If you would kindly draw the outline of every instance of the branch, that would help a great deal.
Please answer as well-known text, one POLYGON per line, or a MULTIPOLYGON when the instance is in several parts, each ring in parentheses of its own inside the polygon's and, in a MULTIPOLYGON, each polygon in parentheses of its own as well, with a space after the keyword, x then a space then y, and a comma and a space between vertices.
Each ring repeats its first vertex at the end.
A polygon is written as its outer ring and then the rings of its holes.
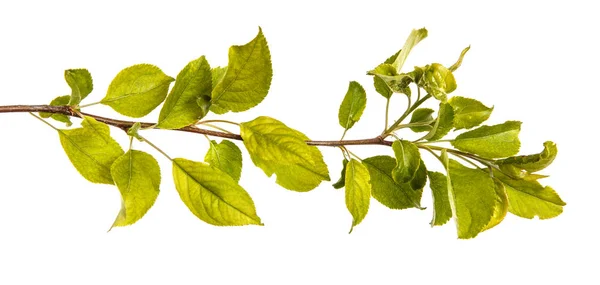
MULTIPOLYGON (((136 122, 113 119, 76 111, 69 106, 32 105, 14 105, 10 106, 0 106, 0 113, 40 112, 43 112, 57 114, 62 114, 73 117, 81 118, 81 115, 91 117, 98 121, 118 128, 126 131, 133 126, 136 122)), ((314 146, 330 146, 334 147, 348 145, 380 145, 391 146, 392 142, 384 140, 381 136, 369 139, 351 140, 317 141, 307 141, 306 144, 314 146)), ((193 126, 188 126, 178 129, 173 129, 174 131, 178 131, 194 133, 243 141, 240 135, 204 129, 193 126)), ((146 129, 155 125, 154 123, 141 122, 141 127, 146 129)))

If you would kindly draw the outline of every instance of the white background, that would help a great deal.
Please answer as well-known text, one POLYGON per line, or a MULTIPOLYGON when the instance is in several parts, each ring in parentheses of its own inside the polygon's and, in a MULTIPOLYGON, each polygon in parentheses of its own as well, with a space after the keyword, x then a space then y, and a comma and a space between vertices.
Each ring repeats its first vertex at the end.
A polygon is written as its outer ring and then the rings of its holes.
MULTIPOLYGON (((360 81, 368 91, 368 105, 362 120, 348 133, 348 138, 375 137, 383 127, 384 99, 375 93, 365 72, 399 49, 412 28, 428 27, 429 35, 411 54, 405 67, 437 62, 450 66, 467 44, 472 47, 456 75, 458 90, 453 94, 472 97, 495 107, 490 124, 512 119, 524 121, 521 137, 523 153, 539 152, 545 139, 557 142, 560 153, 543 182, 554 187, 568 204, 560 217, 545 221, 521 219, 509 214, 503 223, 471 240, 457 240, 453 223, 430 229, 431 199, 427 190, 422 201, 427 210, 391 211, 374 201, 365 220, 349 236, 350 216, 345 207, 343 191, 335 191, 328 182, 309 193, 294 193, 278 186, 245 158, 242 184, 252 196, 265 227, 218 228, 203 223, 187 210, 173 187, 169 162, 140 142, 134 147, 150 152, 160 161, 163 174, 161 193, 154 207, 135 225, 106 232, 118 212, 121 200, 115 187, 88 183, 75 171, 61 149, 56 132, 26 114, 0 114, 0 284, 312 284, 383 284, 444 282, 450 284, 599 284, 597 273, 599 262, 597 155, 598 53, 598 15, 592 1, 501 1, 497 3, 442 1, 344 2, 307 1, 270 3, 258 1, 212 1, 207 3, 99 1, 94 5, 76 1, 1 1, 0 6, 0 105, 45 103, 70 91, 63 78, 63 69, 87 67, 93 75, 95 90, 83 103, 101 100, 113 76, 124 67, 138 63, 153 63, 173 77, 191 60, 205 54, 212 66, 227 65, 227 47, 252 40, 261 25, 271 48, 274 72, 270 93, 261 105, 243 114, 227 114, 223 118, 244 122, 262 114, 274 117, 316 139, 338 139, 342 131, 337 122, 337 110, 350 80, 360 81)), ((201 160, 208 146, 203 136, 152 130, 145 135, 172 156, 201 160)), ((341 166, 340 150, 321 148, 333 180, 337 180, 341 166)), ((389 147, 351 147, 360 157, 390 153, 389 147)), ((94 106, 84 111, 112 117, 120 117, 108 107, 94 106)), ((394 96, 392 113, 401 113, 406 99, 394 96)), ((113 128, 114 137, 126 147, 126 135, 113 128)), ((432 158, 426 157, 430 169, 440 169, 432 158)), ((143 120, 155 121, 157 111, 143 120)))

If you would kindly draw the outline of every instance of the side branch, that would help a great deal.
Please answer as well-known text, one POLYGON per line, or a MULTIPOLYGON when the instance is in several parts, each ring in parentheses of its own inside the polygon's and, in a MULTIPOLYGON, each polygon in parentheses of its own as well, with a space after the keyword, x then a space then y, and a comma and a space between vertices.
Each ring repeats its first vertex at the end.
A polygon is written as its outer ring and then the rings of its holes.
MULTIPOLYGON (((38 112, 42 112, 58 114, 63 114, 68 116, 81 118, 81 116, 86 116, 91 117, 98 121, 121 129, 126 131, 133 126, 136 122, 113 119, 76 111, 69 106, 32 105, 13 105, 11 106, 0 106, 0 113, 38 112)), ((317 141, 307 141, 307 145, 320 146, 334 146, 332 147, 347 145, 382 145, 391 146, 392 142, 384 140, 381 136, 369 139, 351 140, 317 141)), ((172 130, 178 131, 202 134, 212 136, 238 140, 243 140, 240 135, 204 129, 193 126, 189 126, 172 130)), ((155 125, 155 123, 140 122, 142 128, 149 128, 155 125)))

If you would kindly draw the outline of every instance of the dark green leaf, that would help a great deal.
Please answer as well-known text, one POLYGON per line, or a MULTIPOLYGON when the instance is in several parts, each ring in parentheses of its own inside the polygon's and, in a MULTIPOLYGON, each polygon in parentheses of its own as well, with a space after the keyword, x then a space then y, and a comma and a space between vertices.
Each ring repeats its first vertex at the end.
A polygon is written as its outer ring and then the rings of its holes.
POLYGON ((407 39, 403 47, 396 58, 392 65, 397 71, 399 73, 404 64, 406 59, 414 46, 415 46, 422 40, 427 37, 428 33, 425 28, 417 29, 413 30, 407 39))
POLYGON ((386 207, 393 209, 421 208, 420 201, 422 193, 422 189, 416 191, 412 189, 409 183, 397 183, 392 177, 392 170, 396 165, 396 160, 389 156, 375 156, 363 160, 362 163, 366 166, 369 171, 371 184, 371 193, 373 197, 386 207))
POLYGON ((551 164, 554 160, 557 154, 557 149, 556 144, 550 141, 546 141, 544 144, 544 150, 538 154, 519 156, 511 157, 495 161, 502 171, 511 175, 512 177, 525 178, 535 172, 542 170, 551 164))
POLYGON ((72 106, 76 106, 93 91, 93 83, 91 75, 87 69, 70 69, 65 71, 64 76, 67 83, 70 87, 72 91, 68 105, 72 106))
POLYGON ((158 67, 148 64, 138 64, 126 68, 119 72, 110 84, 106 95, 101 101, 102 104, 109 106, 119 113, 126 116, 138 118, 146 115, 156 108, 159 104, 163 102, 167 94, 170 83, 175 80, 163 73, 158 67))
POLYGON ((504 175, 498 171, 494 171, 494 175, 504 184, 508 198, 509 207, 508 211, 520 217, 531 219, 537 216, 541 219, 546 219, 555 217, 561 214, 566 204, 550 186, 543 187, 538 181, 517 180, 504 175))
POLYGON ((130 150, 115 160, 110 169, 112 177, 121 194, 122 199, 121 202, 122 207, 112 226, 125 226, 130 225, 142 218, 153 205, 159 193, 159 188, 161 180, 160 168, 157 161, 151 155, 141 151, 134 150, 130 150))
POLYGON ((452 66, 448 68, 451 72, 453 72, 461 66, 463 59, 466 53, 470 50, 470 46, 469 46, 464 49, 463 50, 460 55, 457 61, 452 66))
POLYGON ((332 185, 336 189, 344 188, 345 184, 346 169, 348 162, 349 161, 345 158, 344 158, 343 163, 343 167, 341 171, 341 175, 338 181, 332 185))
POLYGON ((410 119, 410 124, 423 124, 426 126, 419 126, 411 127, 410 129, 415 132, 423 132, 428 131, 432 129, 430 125, 433 121, 434 120, 432 116, 434 110, 427 108, 420 108, 415 110, 412 114, 411 121, 410 119))
POLYGON ((371 189, 370 178, 368 169, 360 162, 354 159, 351 159, 346 168, 345 185, 345 199, 347 208, 353 217, 352 226, 349 232, 352 232, 353 228, 363 220, 367 213, 370 205, 371 189))
POLYGON ((392 176, 396 182, 401 183, 406 183, 411 181, 415 176, 420 164, 420 154, 416 145, 408 141, 402 140, 397 140, 392 143, 392 148, 395 154, 396 160, 396 167, 392 171, 392 176))
POLYGON ((520 142, 518 137, 520 130, 521 122, 515 121, 507 121, 506 123, 490 126, 482 126, 476 129, 458 135, 451 143, 455 147, 460 150, 479 155, 485 158, 498 158, 512 156, 519 152, 520 142))
POLYGON ((165 129, 178 129, 193 124, 206 115, 208 110, 209 106, 202 106, 198 104, 198 99, 203 100, 203 98, 209 98, 212 90, 212 79, 210 66, 203 55, 202 57, 190 62, 186 66, 178 75, 175 84, 166 99, 159 116, 157 127, 165 129))
POLYGON ((453 109, 448 103, 440 102, 438 114, 439 119, 436 120, 430 133, 427 138, 429 141, 433 141, 441 139, 454 127, 453 123, 454 115, 453 109))
POLYGON ((434 62, 433 64, 426 66, 422 77, 419 85, 423 87, 428 93, 437 99, 446 103, 447 95, 454 91, 457 87, 455 79, 451 71, 446 68, 440 64, 434 62))
POLYGON ((277 176, 277 183, 287 189, 298 191, 308 191, 313 189, 319 185, 323 180, 329 181, 329 175, 327 167, 323 160, 321 152, 314 146, 307 146, 306 141, 310 139, 302 133, 288 127, 280 121, 269 117, 261 116, 252 121, 248 122, 242 123, 240 127, 240 134, 254 164, 262 169, 269 178, 274 172, 277 176))
POLYGON ((496 194, 494 182, 489 174, 479 169, 471 169, 453 160, 449 160, 448 171, 451 183, 448 185, 449 191, 449 200, 452 207, 454 217, 457 225, 458 237, 462 239, 472 238, 478 235, 490 222, 494 215, 494 211, 496 204, 496 194))
POLYGON ((452 216, 452 211, 451 206, 449 200, 449 195, 447 183, 447 177, 441 173, 437 172, 433 172, 429 171, 428 174, 430 182, 430 187, 432 192, 433 204, 433 217, 431 223, 430 221, 431 226, 440 226, 446 223, 452 216))
POLYGON ((58 130, 61 144, 70 161, 82 176, 89 181, 95 183, 114 184, 110 170, 110 168, 114 161, 121 156, 124 152, 117 142, 111 137, 109 128, 106 124, 98 122, 94 119, 90 117, 84 117, 81 128, 65 130, 58 130))
POLYGON ((232 142, 227 140, 223 140, 217 144, 215 140, 211 140, 210 147, 205 156, 204 160, 212 166, 228 174, 237 182, 238 182, 241 176, 242 166, 242 154, 240 150, 237 145, 232 142))
POLYGON ((257 216, 255 206, 252 199, 244 189, 234 181, 232 177, 218 169, 201 162, 196 162, 181 158, 177 158, 173 160, 173 177, 176 188, 179 193, 181 199, 192 213, 205 222, 213 225, 222 226, 235 226, 255 224, 256 225, 262 225, 261 219, 257 216))
MULTIPOLYGON (((57 114, 42 112, 38 114, 43 118, 51 118, 57 121, 61 122, 66 123, 67 127, 71 126, 73 124, 72 123, 69 116, 62 114, 57 114)), ((63 96, 61 96, 57 97, 51 101, 49 105, 52 106, 65 106, 69 104, 71 96, 67 95, 63 96)))
POLYGON ((454 113, 454 127, 458 130, 463 128, 468 129, 479 125, 488 119, 493 111, 493 107, 490 108, 484 105, 480 102, 474 99, 457 96, 454 96, 447 101, 452 106, 454 113))
POLYGON ((229 50, 229 62, 224 76, 216 85, 212 91, 212 103, 211 110, 219 115, 229 111, 238 112, 247 110, 259 104, 266 96, 270 87, 273 72, 271 62, 271 57, 267 42, 260 28, 258 35, 251 41, 245 45, 241 46, 232 46, 229 50))
POLYGON ((421 190, 425 187, 427 180, 427 170, 423 160, 420 160, 419 167, 413 178, 409 183, 412 189, 415 190, 421 190))
POLYGON ((366 93, 363 87, 356 81, 352 81, 349 85, 348 90, 340 106, 338 114, 339 122, 342 127, 346 129, 350 129, 356 122, 358 122, 366 106, 366 93))

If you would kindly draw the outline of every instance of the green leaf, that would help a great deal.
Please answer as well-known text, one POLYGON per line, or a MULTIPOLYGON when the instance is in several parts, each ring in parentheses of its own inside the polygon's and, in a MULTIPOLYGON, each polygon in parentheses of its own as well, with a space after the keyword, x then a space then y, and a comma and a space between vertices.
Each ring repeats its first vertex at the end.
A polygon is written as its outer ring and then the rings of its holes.
MULTIPOLYGON (((57 121, 61 122, 66 123, 67 127, 71 126, 73 124, 72 123, 69 116, 62 114, 56 114, 44 112, 40 112, 39 115, 43 118, 51 118, 57 121)), ((49 105, 52 106, 64 106, 68 105, 70 100, 71 96, 67 95, 63 96, 61 96, 57 97, 51 101, 49 105)))
POLYGON ((378 76, 374 76, 373 78, 375 90, 384 97, 384 98, 389 99, 393 93, 393 92, 390 88, 382 78, 378 76))
POLYGON ((431 126, 428 125, 434 120, 432 116, 434 110, 433 110, 429 108, 417 108, 412 114, 411 121, 410 119, 410 124, 427 124, 424 126, 420 126, 410 127, 411 130, 415 132, 423 132, 431 130, 431 126))
POLYGON ((451 72, 453 72, 461 66, 463 59, 466 53, 470 50, 470 46, 469 46, 464 49, 463 50, 460 55, 458 59, 452 66, 448 68, 451 72))
POLYGON ((406 183, 411 181, 415 176, 420 164, 420 154, 416 145, 408 141, 402 140, 397 140, 392 143, 392 148, 395 154, 396 160, 396 165, 392 172, 392 176, 396 182, 401 183, 406 183))
POLYGON ((515 121, 507 121, 506 123, 490 126, 482 126, 476 129, 458 135, 451 143, 455 147, 460 150, 479 155, 485 158, 498 158, 512 156, 519 152, 520 142, 518 137, 520 130, 521 122, 515 121))
POLYGON ((257 215, 254 203, 252 199, 248 194, 232 177, 218 169, 201 162, 196 162, 181 158, 177 158, 173 160, 173 177, 175 185, 181 199, 193 214, 205 222, 213 225, 222 226, 235 226, 255 224, 256 225, 262 225, 261 220, 257 215))
POLYGON ((472 169, 464 166, 454 160, 450 160, 447 169, 451 182, 448 186, 449 192, 449 199, 453 212, 457 227, 458 237, 462 239, 472 238, 478 235, 490 222, 494 215, 494 211, 496 204, 496 194, 494 182, 489 174, 479 169, 472 169))
POLYGON ((241 46, 232 46, 229 50, 229 62, 224 76, 214 88, 212 92, 212 103, 211 110, 219 115, 229 111, 238 112, 247 110, 259 104, 266 96, 270 87, 273 72, 272 69, 270 52, 265 38, 260 27, 259 32, 254 39, 245 45, 241 46))
POLYGON ((235 143, 227 140, 223 140, 217 144, 215 140, 210 140, 210 147, 205 156, 204 160, 212 166, 226 173, 232 177, 237 183, 241 177, 242 165, 242 154, 240 150, 235 143))
POLYGON ((106 124, 98 122, 94 119, 90 117, 84 117, 81 128, 65 130, 58 130, 61 144, 70 161, 80 174, 89 181, 95 183, 114 184, 110 170, 110 168, 114 161, 121 156, 124 152, 117 142, 111 137, 109 128, 106 124))
POLYGON ((68 105, 72 106, 76 106, 93 91, 93 83, 91 75, 87 69, 70 69, 65 71, 64 76, 67 83, 72 91, 68 105))
POLYGON ((510 174, 514 177, 525 178, 535 172, 542 170, 551 164, 554 160, 557 154, 557 148, 556 144, 550 141, 546 141, 544 144, 544 150, 538 154, 510 157, 505 159, 497 160, 497 164, 503 172, 510 174))
POLYGON ((130 225, 142 218, 153 205, 159 193, 159 188, 161 180, 160 168, 157 161, 151 155, 141 151, 134 150, 130 150, 115 160, 110 169, 112 177, 121 194, 122 200, 122 207, 112 227, 130 225))
POLYGON ((269 178, 274 172, 277 176, 277 183, 287 189, 298 191, 308 191, 313 189, 319 185, 323 180, 330 181, 328 170, 321 153, 316 146, 307 146, 306 141, 310 139, 302 133, 288 127, 280 121, 269 117, 261 116, 249 122, 242 123, 240 127, 240 134, 254 164, 262 169, 269 178))
POLYGON ((127 135, 134 138, 138 139, 138 140, 143 142, 145 140, 139 135, 139 131, 141 128, 141 124, 140 122, 136 122, 128 129, 127 130, 127 135))
POLYGON ((346 170, 348 162, 348 161, 345 157, 343 161, 343 166, 339 180, 335 183, 333 185, 334 188, 337 189, 343 188, 345 185, 346 170))
POLYGON ((449 200, 449 195, 447 183, 447 177, 441 173, 429 171, 428 174, 430 182, 430 187, 432 192, 433 204, 433 217, 431 223, 430 221, 431 226, 440 226, 446 223, 452 216, 452 209, 449 200))
POLYGON ((204 56, 190 62, 186 66, 178 75, 175 84, 166 99, 159 116, 157 127, 164 129, 178 129, 193 124, 206 115, 209 106, 204 107, 198 104, 198 100, 207 97, 205 101, 210 102, 210 96, 212 89, 212 78, 210 66, 204 56))
POLYGON ((352 226, 349 232, 352 232, 353 228, 361 222, 367 214, 370 205, 371 189, 369 170, 361 163, 355 159, 351 159, 346 168, 345 185, 345 194, 346 206, 353 217, 352 226))
POLYGON ((403 47, 395 60, 392 65, 399 73, 413 47, 417 45, 420 41, 427 37, 428 33, 425 27, 417 30, 415 29, 413 30, 407 39, 403 47))
POLYGON ((469 129, 479 125, 488 119, 493 111, 493 107, 491 108, 484 105, 480 102, 474 99, 457 96, 454 96, 447 101, 452 106, 454 113, 454 126, 456 130, 463 129, 469 129))
POLYGON ((422 209, 420 205, 420 201, 422 193, 422 189, 416 191, 412 189, 409 183, 397 183, 392 177, 392 170, 396 165, 396 160, 389 156, 375 156, 363 160, 362 163, 366 166, 369 171, 371 184, 371 195, 382 204, 387 207, 393 209, 398 209, 417 208, 422 209))
POLYGON ((494 213, 489 223, 483 229, 486 230, 494 227, 500 223, 505 217, 507 213, 509 205, 508 202, 508 197, 504 185, 498 179, 494 179, 494 188, 496 195, 495 205, 494 209, 494 213))
POLYGON ((566 204, 552 188, 548 186, 542 186, 539 182, 513 179, 495 170, 493 175, 504 184, 508 198, 509 207, 508 211, 520 217, 531 219, 537 216, 541 219, 547 219, 555 217, 561 214, 566 204))
POLYGON ((454 126, 453 122, 454 118, 454 114, 453 109, 448 103, 440 102, 439 108, 438 115, 432 129, 428 135, 429 136, 428 141, 435 141, 441 139, 449 133, 449 132, 454 126))
POLYGON ((416 172, 414 177, 413 178, 409 183, 412 189, 418 191, 416 190, 421 190, 425 187, 427 180, 427 170, 423 160, 420 160, 419 167, 416 172))
POLYGON ((174 81, 172 77, 165 75, 158 67, 148 64, 138 64, 126 68, 119 72, 110 84, 106 95, 101 101, 102 104, 109 106, 119 113, 126 116, 138 118, 146 115, 156 108, 161 103, 162 103, 167 95, 170 83, 174 81))
POLYGON ((366 106, 366 93, 363 87, 356 81, 352 81, 349 85, 348 90, 343 100, 339 109, 338 116, 340 125, 347 130, 351 128, 355 123, 359 121, 362 114, 366 106))
POLYGON ((215 67, 211 69, 212 86, 213 90, 217 85, 219 83, 222 81, 227 71, 227 67, 215 67))
POLYGON ((435 98, 446 103, 447 95, 454 91, 457 87, 455 79, 451 71, 446 68, 442 65, 438 63, 433 63, 433 64, 426 66, 423 75, 421 79, 420 85, 430 94, 435 98))

